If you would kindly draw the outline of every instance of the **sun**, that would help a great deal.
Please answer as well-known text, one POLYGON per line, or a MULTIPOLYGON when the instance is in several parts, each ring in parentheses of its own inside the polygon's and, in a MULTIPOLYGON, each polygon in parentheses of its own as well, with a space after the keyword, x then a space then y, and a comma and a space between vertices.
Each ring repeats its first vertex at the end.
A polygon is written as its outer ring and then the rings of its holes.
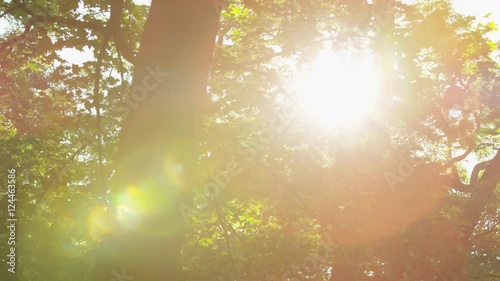
POLYGON ((373 60, 369 54, 355 54, 337 53, 330 50, 324 50, 317 57, 307 70, 303 72, 302 77, 297 83, 298 102, 303 110, 303 112, 312 122, 316 122, 323 128, 349 128, 359 123, 364 119, 368 117, 373 108, 377 94, 377 74, 374 68, 373 60))

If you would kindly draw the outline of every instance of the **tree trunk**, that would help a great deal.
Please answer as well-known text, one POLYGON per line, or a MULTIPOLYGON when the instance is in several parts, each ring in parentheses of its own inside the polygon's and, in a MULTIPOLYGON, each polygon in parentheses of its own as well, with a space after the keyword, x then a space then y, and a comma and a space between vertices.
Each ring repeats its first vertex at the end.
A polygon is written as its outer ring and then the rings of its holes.
POLYGON ((463 236, 466 241, 467 248, 470 248, 470 238, 472 238, 474 230, 477 224, 481 220, 481 215, 487 205, 491 200, 493 196, 493 192, 495 188, 499 183, 498 176, 500 173, 500 150, 496 154, 484 171, 480 179, 475 183, 473 183, 471 194, 469 199, 464 209, 464 219, 463 236))
MULTIPOLYGON (((481 219, 482 214, 487 206, 494 197, 494 191, 500 181, 499 174, 500 176, 500 150, 496 154, 484 171, 480 179, 475 183, 471 183, 471 188, 472 190, 469 198, 463 210, 461 221, 462 223, 462 233, 460 234, 462 241, 463 249, 463 253, 469 257, 472 250, 474 234, 474 230, 481 219)), ((458 281, 466 280, 470 280, 468 273, 468 268, 457 268, 458 281)))
POLYGON ((208 74, 214 49, 215 37, 218 29, 219 13, 216 3, 209 0, 153 0, 151 6, 139 52, 135 62, 135 71, 131 91, 125 103, 126 118, 122 127, 116 160, 116 169, 110 184, 109 231, 99 250, 94 280, 146 280, 151 281, 178 280, 178 261, 186 228, 186 224, 179 211, 179 204, 190 197, 198 155, 194 151, 198 145, 203 127, 203 117, 208 108, 209 98, 206 92, 208 74))

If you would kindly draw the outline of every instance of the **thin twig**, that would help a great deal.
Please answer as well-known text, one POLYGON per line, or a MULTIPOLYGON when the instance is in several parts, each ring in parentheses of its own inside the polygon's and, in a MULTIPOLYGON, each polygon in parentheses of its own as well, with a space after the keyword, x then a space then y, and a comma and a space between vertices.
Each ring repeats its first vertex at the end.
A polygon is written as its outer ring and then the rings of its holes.
POLYGON ((218 205, 218 200, 214 200, 215 205, 217 214, 219 218, 221 228, 223 229, 229 256, 231 265, 235 280, 237 281, 239 280, 236 268, 234 262, 230 240, 230 238, 228 234, 228 231, 225 225, 225 219, 223 216, 222 211, 219 204, 218 205))

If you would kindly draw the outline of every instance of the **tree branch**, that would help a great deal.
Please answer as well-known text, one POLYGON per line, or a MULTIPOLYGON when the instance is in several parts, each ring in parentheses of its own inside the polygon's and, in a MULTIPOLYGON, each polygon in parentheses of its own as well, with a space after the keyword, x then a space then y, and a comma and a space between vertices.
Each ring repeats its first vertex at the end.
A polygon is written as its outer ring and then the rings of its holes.
POLYGON ((481 171, 488 167, 492 160, 484 162, 482 162, 475 165, 471 173, 470 182, 471 185, 473 185, 477 183, 479 179, 479 175, 480 171, 481 171))
POLYGON ((135 55, 133 51, 124 39, 122 30, 121 29, 121 16, 123 11, 124 5, 124 0, 111 0, 111 11, 110 15, 109 26, 111 34, 111 39, 115 44, 118 51, 126 60, 133 64, 135 60, 135 55))
MULTIPOLYGON (((27 23, 25 26, 25 28, 22 34, 6 41, 1 43, 0 44, 0 54, 7 48, 13 46, 19 42, 25 39, 28 34, 33 26, 33 24, 31 23, 27 23)), ((8 54, 7 52, 6 56, 8 54)))
POLYGON ((475 187, 472 189, 470 197, 464 208, 463 217, 463 234, 464 232, 463 242, 466 246, 466 249, 470 249, 471 245, 470 239, 471 240, 475 227, 480 219, 486 205, 488 205, 491 200, 493 192, 500 181, 500 151, 497 151, 492 160, 480 163, 475 166, 471 178, 471 185, 475 187), (484 168, 485 170, 481 178, 478 177, 479 171, 483 170, 484 168))
POLYGON ((227 228, 226 227, 226 221, 222 213, 221 207, 219 205, 218 200, 214 200, 215 205, 218 218, 219 218, 220 225, 224 233, 225 238, 229 256, 231 266, 235 280, 238 281, 238 276, 236 268, 234 263, 234 259, 233 257, 231 243, 227 228))
POLYGON ((88 145, 89 144, 84 144, 67 160, 65 161, 64 165, 60 167, 55 176, 54 179, 50 185, 46 181, 46 186, 42 192, 36 200, 37 203, 41 201, 46 193, 51 187, 55 187, 60 181, 62 173, 66 168, 69 163, 74 161, 77 156, 81 154, 81 153, 88 145))
POLYGON ((458 176, 459 175, 439 175, 439 179, 442 184, 460 192, 465 193, 470 193, 471 191, 471 186, 466 184, 462 183, 458 176))
POLYGON ((463 160, 474 150, 474 146, 472 144, 462 155, 452 158, 451 162, 458 162, 463 160))
POLYGON ((26 25, 34 25, 37 23, 54 23, 65 26, 81 29, 87 29, 97 33, 106 34, 108 31, 108 24, 112 35, 110 38, 114 42, 119 53, 128 61, 133 64, 135 59, 135 54, 123 37, 123 32, 121 32, 121 14, 123 10, 124 2, 123 0, 111 0, 111 16, 107 26, 101 21, 95 20, 83 21, 50 15, 37 15, 37 13, 30 9, 24 4, 17 0, 13 0, 17 9, 20 9, 31 16, 31 20, 26 25))

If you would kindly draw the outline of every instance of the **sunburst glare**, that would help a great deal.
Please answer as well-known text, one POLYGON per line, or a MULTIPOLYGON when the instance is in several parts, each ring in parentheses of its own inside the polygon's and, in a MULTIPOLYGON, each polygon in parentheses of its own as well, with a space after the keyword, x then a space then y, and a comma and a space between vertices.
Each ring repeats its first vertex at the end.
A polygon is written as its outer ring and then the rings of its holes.
POLYGON ((302 77, 297 83, 296 89, 298 93, 298 101, 303 109, 306 116, 314 122, 316 122, 324 128, 348 128, 358 123, 364 118, 368 116, 375 102, 377 90, 377 75, 373 65, 373 60, 369 54, 359 53, 354 54, 338 53, 328 50, 324 50, 318 55, 316 60, 304 71, 302 77))

